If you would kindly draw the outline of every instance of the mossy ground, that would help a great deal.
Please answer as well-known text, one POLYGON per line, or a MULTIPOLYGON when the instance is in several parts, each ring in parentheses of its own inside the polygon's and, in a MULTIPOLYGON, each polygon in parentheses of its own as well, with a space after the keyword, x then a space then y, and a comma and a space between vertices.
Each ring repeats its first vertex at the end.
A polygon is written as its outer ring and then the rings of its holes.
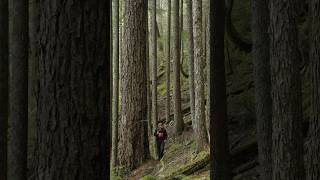
MULTIPOLYGON (((170 137, 167 142, 166 145, 164 157, 159 161, 150 160, 134 171, 135 173, 128 177, 128 179, 152 180, 156 179, 159 180, 182 179, 186 180, 191 179, 200 179, 202 180, 209 179, 209 149, 196 153, 195 149, 195 143, 192 137, 193 132, 191 127, 189 126, 186 127, 186 131, 180 136, 173 136, 174 128, 171 126, 167 128, 170 137), (154 166, 152 170, 145 164, 153 165, 154 166)), ((189 118, 185 118, 186 121, 189 118)))

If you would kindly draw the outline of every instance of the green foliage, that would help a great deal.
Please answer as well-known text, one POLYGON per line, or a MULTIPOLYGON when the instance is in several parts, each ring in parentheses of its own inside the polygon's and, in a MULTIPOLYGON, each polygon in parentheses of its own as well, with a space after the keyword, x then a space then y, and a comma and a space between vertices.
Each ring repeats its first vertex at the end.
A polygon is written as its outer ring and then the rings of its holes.
POLYGON ((118 176, 116 176, 112 174, 111 175, 110 179, 113 180, 122 180, 122 178, 118 176))
POLYGON ((142 180, 157 180, 157 178, 153 176, 152 176, 149 175, 145 176, 139 179, 142 180))

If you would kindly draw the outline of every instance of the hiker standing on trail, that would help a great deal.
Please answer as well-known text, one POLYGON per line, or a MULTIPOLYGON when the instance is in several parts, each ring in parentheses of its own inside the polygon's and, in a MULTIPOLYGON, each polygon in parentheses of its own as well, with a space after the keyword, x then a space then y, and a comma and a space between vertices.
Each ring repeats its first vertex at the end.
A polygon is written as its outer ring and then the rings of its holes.
POLYGON ((167 133, 162 123, 159 123, 158 126, 159 127, 155 130, 154 135, 156 138, 157 149, 158 159, 159 160, 163 157, 164 153, 164 150, 165 142, 167 138, 167 133))

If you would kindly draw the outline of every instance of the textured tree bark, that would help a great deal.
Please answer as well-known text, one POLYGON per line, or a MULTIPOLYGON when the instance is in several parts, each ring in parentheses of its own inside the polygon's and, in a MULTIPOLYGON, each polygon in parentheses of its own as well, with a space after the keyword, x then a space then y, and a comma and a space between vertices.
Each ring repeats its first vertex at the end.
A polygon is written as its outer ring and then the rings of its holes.
POLYGON ((123 63, 122 64, 121 85, 126 88, 121 91, 122 99, 122 113, 120 125, 119 156, 119 166, 124 168, 124 173, 129 173, 134 168, 141 164, 143 161, 149 157, 148 131, 147 120, 147 90, 146 83, 147 79, 146 66, 146 19, 145 17, 147 9, 146 0, 126 0, 125 10, 124 31, 123 63))
MULTIPOLYGON (((152 30, 152 47, 151 51, 152 63, 152 118, 153 128, 154 128, 152 132, 157 128, 158 120, 158 111, 157 100, 158 102, 157 87, 158 84, 157 79, 157 42, 157 20, 156 16, 157 10, 157 5, 156 0, 152 0, 151 9, 152 7, 152 26, 151 24, 152 30)), ((157 154, 157 148, 156 139, 154 139, 154 154, 157 154)))
POLYGON ((10 116, 9 119, 9 123, 8 160, 8 179, 23 180, 27 178, 27 143, 28 111, 28 41, 28 1, 14 0, 9 1, 9 18, 10 22, 9 27, 9 42, 10 46, 9 51, 9 81, 10 85, 9 92, 10 92, 9 99, 10 104, 9 111, 10 116))
POLYGON ((304 163, 303 157, 302 110, 301 87, 299 66, 300 64, 298 44, 298 31, 296 21, 297 16, 296 11, 296 6, 298 1, 278 0, 271 0, 270 7, 270 55, 272 92, 273 106, 273 113, 272 117, 273 131, 272 157, 273 177, 274 180, 280 180, 284 179, 291 180, 301 180, 305 179, 303 162, 304 163))
MULTIPOLYGON (((179 19, 180 17, 179 23, 180 23, 179 27, 180 29, 179 34, 180 32, 179 36, 180 42, 180 71, 183 76, 187 78, 188 76, 188 74, 184 72, 183 68, 184 56, 184 45, 182 36, 183 34, 183 27, 184 29, 183 25, 184 21, 183 23, 184 16, 183 18, 183 1, 185 0, 180 0, 179 7, 180 9, 179 14, 180 12, 179 19)), ((181 83, 183 83, 182 81, 181 83)))
MULTIPOLYGON (((148 123, 149 135, 153 135, 153 131, 152 114, 152 94, 151 90, 150 75, 150 62, 149 45, 150 47, 149 38, 149 25, 148 18, 147 18, 146 27, 147 25, 146 30, 147 34, 146 41, 147 39, 146 46, 146 65, 147 87, 147 115, 148 123)), ((148 10, 146 13, 146 17, 149 17, 148 16, 148 10)), ((148 7, 148 2, 147 5, 148 7)))
POLYGON ((254 70, 255 90, 255 101, 257 124, 258 150, 259 150, 260 176, 261 180, 268 180, 272 179, 272 108, 271 87, 269 45, 270 41, 267 28, 270 22, 269 17, 268 0, 252 0, 252 29, 253 51, 254 70))
POLYGON ((195 59, 194 67, 195 73, 194 77, 195 87, 195 115, 192 124, 195 132, 196 146, 198 152, 204 149, 208 142, 206 130, 205 117, 205 101, 204 86, 205 78, 204 74, 205 60, 203 56, 204 52, 203 50, 202 35, 202 0, 193 0, 193 17, 194 51, 194 61, 195 59))
POLYGON ((8 0, 0 0, 0 93, 0 148, 0 179, 7 180, 7 144, 8 112, 8 78, 9 74, 8 47, 8 0))
POLYGON ((225 66, 224 62, 225 58, 224 53, 224 40, 225 18, 225 4, 224 0, 211 0, 210 3, 210 57, 211 61, 210 72, 210 103, 211 120, 210 125, 210 152, 211 156, 210 173, 210 178, 213 179, 230 180, 231 176, 229 160, 228 126, 227 128, 228 121, 227 116, 226 82, 225 73, 225 66))
MULTIPOLYGON (((40 12, 39 7, 39 0, 29 0, 29 42, 30 46, 29 61, 29 103, 30 105, 30 101, 35 101, 35 91, 37 79, 37 59, 39 55, 39 50, 38 46, 39 40, 39 25, 40 27, 39 16, 40 12)), ((30 106, 29 109, 31 108, 30 106)))
MULTIPOLYGON (((29 71, 28 84, 28 113, 29 111, 28 118, 29 116, 28 123, 28 160, 31 159, 28 163, 28 171, 31 172, 33 171, 35 163, 32 162, 34 154, 34 146, 36 138, 36 132, 35 134, 36 124, 36 111, 37 113, 36 104, 36 93, 38 78, 38 68, 39 46, 39 33, 40 21, 39 17, 40 13, 39 4, 39 0, 29 0, 29 42, 30 46, 29 53, 29 62, 28 67, 29 71)), ((27 178, 32 179, 32 176, 27 178)))
POLYGON ((306 168, 307 180, 317 180, 320 176, 320 163, 319 165, 320 159, 320 86, 319 88, 320 82, 320 34, 319 36, 320 28, 320 2, 317 0, 312 0, 310 5, 311 15, 311 32, 310 37, 311 42, 310 47, 310 56, 311 78, 312 94, 311 101, 312 117, 310 121, 309 128, 309 137, 307 158, 306 168))
POLYGON ((120 36, 119 29, 119 0, 114 0, 114 9, 113 13, 114 17, 114 28, 113 26, 115 36, 113 40, 113 92, 113 109, 112 107, 113 113, 112 112, 113 118, 113 126, 112 145, 112 163, 113 167, 117 167, 117 162, 118 156, 117 158, 118 150, 118 129, 119 115, 118 117, 119 111, 119 34, 120 36))
POLYGON ((208 141, 210 144, 210 115, 211 117, 210 110, 210 89, 209 91, 210 85, 210 35, 211 37, 210 30, 210 12, 209 14, 210 8, 210 0, 207 0, 208 7, 206 8, 206 12, 203 14, 206 14, 206 23, 204 27, 205 27, 206 31, 206 39, 205 43, 207 48, 206 49, 206 73, 206 86, 207 90, 206 101, 206 125, 207 129, 208 141))
POLYGON ((171 103, 170 98, 170 76, 171 66, 170 68, 171 60, 171 23, 171 0, 168 0, 168 15, 167 20, 168 24, 167 29, 167 52, 166 57, 167 61, 166 68, 166 121, 167 123, 170 122, 170 107, 171 103))
POLYGON ((179 19, 179 0, 174 0, 172 6, 172 16, 173 22, 172 20, 173 36, 173 53, 172 51, 173 57, 173 71, 174 77, 173 85, 174 113, 174 117, 176 133, 181 134, 184 128, 184 123, 182 118, 181 107, 181 94, 180 73, 180 39, 179 34, 180 36, 179 19))
MULTIPOLYGON (((102 109, 102 114, 105 110, 106 118, 104 113, 101 119, 101 123, 102 127, 101 134, 102 141, 100 141, 101 149, 102 149, 100 157, 101 157, 100 161, 95 162, 100 165, 101 169, 94 167, 97 172, 98 170, 100 174, 98 175, 100 179, 107 179, 111 176, 110 171, 111 162, 110 164, 112 153, 112 138, 112 105, 111 107, 112 101, 112 60, 112 32, 112 1, 107 1, 105 5, 103 0, 101 10, 102 14, 101 16, 102 18, 101 23, 106 22, 106 26, 101 28, 102 32, 101 33, 101 37, 103 37, 104 29, 105 27, 107 34, 106 39, 99 39, 106 44, 106 50, 102 48, 100 50, 106 53, 102 55, 101 60, 105 60, 105 66, 104 64, 100 67, 104 67, 104 72, 101 76, 101 81, 106 84, 101 89, 101 94, 106 93, 105 101, 102 94, 101 100, 102 99, 100 103, 105 106, 106 109, 102 109), (106 156, 105 158, 104 149, 106 145, 106 156), (103 169, 106 162, 106 169, 103 169), (105 12, 103 8, 106 8, 106 12, 105 12), (103 82, 104 78, 106 82, 103 82), (107 129, 103 129, 104 126, 107 129), (104 170, 106 172, 100 172, 104 170), (105 124, 106 121, 106 126, 105 124)), ((101 6, 96 6, 99 7, 101 6)))
POLYGON ((111 123, 112 119, 111 110, 111 76, 112 72, 110 51, 111 41, 111 13, 111 2, 104 0, 76 1, 68 0, 64 2, 60 1, 40 0, 40 6, 42 10, 40 16, 40 42, 39 77, 37 97, 37 137, 35 153, 35 180, 50 180, 63 179, 67 180, 80 179, 91 179, 100 180, 109 178, 111 147, 111 123))
POLYGON ((189 38, 189 83, 190 99, 190 103, 191 115, 192 119, 194 119, 195 109, 195 93, 194 88, 195 90, 194 73, 194 44, 193 25, 193 21, 192 4, 192 0, 188 0, 187 3, 187 18, 189 38))
POLYGON ((152 47, 151 51, 152 57, 152 114, 153 124, 154 130, 157 126, 158 116, 157 97, 157 30, 156 25, 157 27, 156 12, 157 5, 155 0, 150 1, 152 2, 152 47))

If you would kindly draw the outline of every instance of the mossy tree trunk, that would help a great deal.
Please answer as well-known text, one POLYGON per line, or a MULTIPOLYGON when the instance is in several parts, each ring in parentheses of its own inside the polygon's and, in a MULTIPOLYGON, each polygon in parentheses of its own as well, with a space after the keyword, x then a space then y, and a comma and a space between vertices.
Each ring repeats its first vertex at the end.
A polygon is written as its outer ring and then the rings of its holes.
POLYGON ((205 110, 205 99, 204 88, 205 78, 204 73, 205 61, 204 57, 203 44, 202 39, 203 41, 202 22, 202 0, 193 0, 193 14, 194 48, 194 61, 195 59, 194 67, 195 73, 194 77, 195 83, 195 115, 192 122, 193 128, 195 132, 196 141, 197 147, 198 152, 202 150, 207 146, 208 140, 206 131, 205 110))
POLYGON ((7 180, 7 144, 8 112, 8 78, 9 74, 8 55, 8 0, 0 0, 0 93, 0 148, 0 179, 7 180))
POLYGON ((12 0, 9 3, 9 18, 10 22, 9 29, 9 42, 10 46, 9 51, 9 85, 9 93, 10 91, 9 100, 10 104, 9 109, 10 118, 9 119, 9 131, 8 138, 9 136, 8 147, 8 179, 22 180, 27 179, 27 154, 28 120, 28 49, 29 51, 28 44, 28 1, 12 0))
POLYGON ((297 8, 298 0, 294 1, 282 0, 270 0, 270 47, 271 80, 272 88, 273 110, 272 120, 273 128, 272 160, 273 174, 273 180, 288 179, 292 180, 295 179, 301 180, 305 179, 304 169, 302 124, 303 120, 302 115, 302 107, 300 73, 299 64, 300 66, 298 43, 297 14, 296 10, 297 8))
POLYGON ((272 179, 272 108, 271 87, 269 45, 270 42, 267 28, 265 28, 269 26, 269 11, 268 4, 269 0, 252 0, 252 7, 253 17, 252 24, 253 54, 254 68, 255 92, 255 102, 257 122, 257 133, 259 154, 260 170, 260 178, 263 180, 268 180, 272 179))
POLYGON ((227 105, 225 67, 224 43, 225 17, 225 0, 211 0, 210 3, 210 49, 210 89, 209 87, 210 95, 210 112, 211 116, 210 127, 210 141, 211 165, 210 178, 212 179, 231 180, 231 174, 229 164, 229 153, 228 130, 227 105))
POLYGON ((149 157, 148 129, 147 116, 147 88, 146 83, 147 79, 146 64, 146 30, 146 22, 147 0, 126 0, 125 9, 124 32, 123 61, 121 65, 121 84, 124 88, 121 89, 122 103, 122 112, 119 132, 120 130, 119 151, 119 166, 124 168, 125 173, 129 173, 130 171, 138 166, 149 157))
POLYGON ((34 175, 36 180, 73 179, 108 179, 110 166, 111 124, 112 119, 111 110, 111 64, 112 60, 110 54, 111 14, 106 13, 111 11, 111 2, 104 0, 76 1, 69 0, 65 1, 54 1, 40 0, 40 6, 42 10, 40 16, 40 41, 39 76, 37 98, 37 138, 35 151, 35 168, 34 175))
POLYGON ((311 104, 312 114, 309 126, 309 137, 307 158, 306 168, 307 180, 314 180, 320 177, 320 164, 319 166, 320 158, 320 129, 319 131, 320 125, 320 86, 319 88, 320 82, 320 33, 319 35, 320 29, 320 4, 319 0, 312 0, 310 5, 311 15, 311 31, 310 57, 311 77, 312 95, 311 100, 311 104))

